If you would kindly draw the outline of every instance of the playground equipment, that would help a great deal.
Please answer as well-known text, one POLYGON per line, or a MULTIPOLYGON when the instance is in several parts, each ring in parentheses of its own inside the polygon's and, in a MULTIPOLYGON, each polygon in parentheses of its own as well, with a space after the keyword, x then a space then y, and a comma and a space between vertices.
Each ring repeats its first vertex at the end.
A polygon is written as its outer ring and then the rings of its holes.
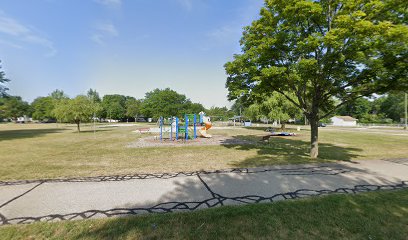
POLYGON ((205 125, 199 130, 200 135, 206 138, 210 138, 213 136, 209 134, 207 132, 208 128, 209 130, 212 126, 212 125, 209 117, 203 116, 201 118, 201 114, 200 117, 200 122, 203 122, 201 123, 205 125))
POLYGON ((213 137, 205 131, 211 128, 211 122, 209 117, 205 116, 204 112, 200 112, 198 122, 197 121, 197 114, 185 114, 184 119, 184 125, 180 125, 180 119, 177 117, 171 117, 166 119, 161 116, 159 120, 160 132, 160 140, 167 139, 164 135, 168 134, 168 138, 171 142, 174 138, 176 140, 183 139, 187 141, 189 139, 197 139, 197 129, 201 137, 209 138, 213 137), (201 130, 196 128, 202 126, 201 130))

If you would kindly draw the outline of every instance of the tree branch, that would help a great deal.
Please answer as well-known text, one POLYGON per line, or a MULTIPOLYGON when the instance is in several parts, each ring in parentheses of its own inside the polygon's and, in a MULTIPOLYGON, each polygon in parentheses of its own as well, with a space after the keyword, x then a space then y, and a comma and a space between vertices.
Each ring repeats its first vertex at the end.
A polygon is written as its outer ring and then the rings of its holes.
POLYGON ((274 90, 277 92, 281 94, 292 103, 297 107, 302 110, 305 114, 308 114, 307 110, 304 108, 298 103, 291 98, 282 91, 278 90, 274 90))
POLYGON ((328 117, 330 115, 336 110, 340 107, 347 103, 350 103, 348 102, 353 101, 359 98, 364 97, 362 96, 357 96, 351 99, 346 100, 335 106, 332 110, 328 112, 324 115, 318 118, 321 119, 328 117))

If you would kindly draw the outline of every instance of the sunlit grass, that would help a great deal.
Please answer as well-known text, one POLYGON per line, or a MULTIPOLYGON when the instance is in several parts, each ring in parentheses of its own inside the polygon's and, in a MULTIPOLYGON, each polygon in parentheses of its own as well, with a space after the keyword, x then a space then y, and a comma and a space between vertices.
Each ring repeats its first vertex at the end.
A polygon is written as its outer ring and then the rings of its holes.
MULTIPOLYGON (((82 127, 83 132, 76 134, 74 125, 40 124, 0 124, 0 180, 49 178, 122 174, 135 173, 170 172, 223 169, 227 168, 264 166, 278 164, 286 164, 307 163, 311 162, 308 156, 310 135, 308 130, 303 130, 294 137, 281 137, 271 138, 269 142, 260 142, 261 137, 267 133, 262 130, 254 128, 210 129, 211 134, 227 136, 248 140, 254 144, 214 146, 154 147, 146 148, 128 148, 128 144, 148 134, 141 135, 133 132, 138 126, 115 127, 111 126, 99 127, 94 134, 92 125, 82 127)), ((346 161, 361 159, 400 158, 408 156, 408 136, 378 135, 361 132, 349 132, 335 131, 322 129, 320 133, 320 157, 317 162, 341 160, 346 161)))

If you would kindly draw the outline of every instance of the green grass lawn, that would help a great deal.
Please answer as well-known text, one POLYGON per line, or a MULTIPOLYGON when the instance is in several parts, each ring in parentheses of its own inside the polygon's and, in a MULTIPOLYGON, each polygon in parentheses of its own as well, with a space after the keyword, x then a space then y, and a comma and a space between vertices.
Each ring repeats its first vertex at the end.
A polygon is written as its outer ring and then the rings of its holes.
MULTIPOLYGON (((263 166, 279 164, 311 163, 308 156, 310 135, 308 130, 301 131, 297 137, 281 137, 271 138, 269 143, 258 142, 265 133, 261 128, 253 128, 247 129, 241 128, 218 130, 210 129, 209 132, 214 135, 223 135, 253 141, 250 145, 187 146, 183 147, 168 147, 128 148, 127 145, 142 136, 148 136, 134 133, 136 126, 98 128, 94 135, 91 126, 82 126, 83 133, 76 133, 74 125, 40 124, 0 124, 0 180, 11 180, 87 176, 123 174, 134 173, 169 172, 224 169, 226 168, 263 166)), ((341 160, 346 161, 358 159, 400 158, 408 156, 408 135, 393 135, 356 132, 335 131, 321 128, 320 135, 320 157, 317 162, 341 160)))
POLYGON ((37 223, 25 225, 0 226, 0 239, 7 239, 394 239, 392 240, 407 239, 408 233, 408 189, 395 191, 383 191, 352 195, 334 195, 296 200, 283 201, 269 204, 256 204, 241 206, 230 206, 185 213, 157 214, 120 218, 56 222, 54 223, 37 223))

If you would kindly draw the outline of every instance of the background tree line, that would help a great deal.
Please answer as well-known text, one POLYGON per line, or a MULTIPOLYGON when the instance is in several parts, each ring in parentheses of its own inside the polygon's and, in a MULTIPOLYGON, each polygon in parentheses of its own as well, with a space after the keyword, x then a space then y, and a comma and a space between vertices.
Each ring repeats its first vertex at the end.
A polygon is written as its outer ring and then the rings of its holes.
MULTIPOLYGON (((150 118, 157 119, 161 116, 177 116, 181 117, 186 113, 198 113, 203 111, 210 116, 216 116, 218 120, 226 120, 235 114, 226 107, 213 107, 206 109, 202 104, 193 102, 184 95, 168 88, 164 89, 156 89, 146 93, 144 99, 137 99, 131 96, 127 96, 118 94, 108 94, 101 97, 95 89, 89 89, 86 95, 79 95, 73 98, 69 98, 62 90, 55 90, 47 96, 36 97, 31 104, 25 101, 20 96, 11 96, 6 93, 7 90, 2 83, 2 95, 0 98, 0 120, 9 119, 16 121, 18 117, 27 116, 42 122, 56 122, 54 121, 76 123, 80 131, 80 122, 88 122, 95 118, 96 121, 108 119, 122 121, 135 121, 139 118, 150 118)), ((4 77, 3 83, 9 80, 4 77)))

